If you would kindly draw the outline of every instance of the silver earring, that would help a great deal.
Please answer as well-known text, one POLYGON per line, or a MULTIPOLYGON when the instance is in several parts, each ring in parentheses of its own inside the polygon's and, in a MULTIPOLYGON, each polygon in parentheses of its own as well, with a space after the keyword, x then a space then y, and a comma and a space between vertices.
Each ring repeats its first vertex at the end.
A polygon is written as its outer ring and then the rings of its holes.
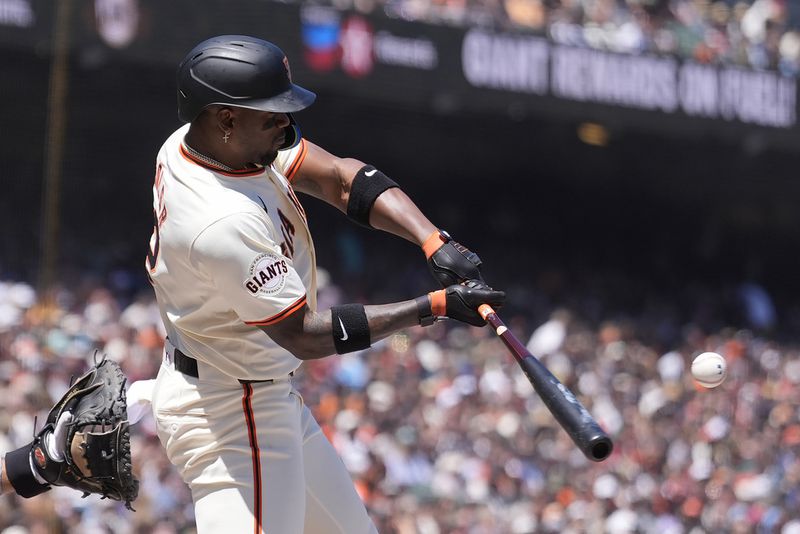
POLYGON ((228 131, 224 131, 223 141, 227 144, 230 136, 230 132, 228 131))

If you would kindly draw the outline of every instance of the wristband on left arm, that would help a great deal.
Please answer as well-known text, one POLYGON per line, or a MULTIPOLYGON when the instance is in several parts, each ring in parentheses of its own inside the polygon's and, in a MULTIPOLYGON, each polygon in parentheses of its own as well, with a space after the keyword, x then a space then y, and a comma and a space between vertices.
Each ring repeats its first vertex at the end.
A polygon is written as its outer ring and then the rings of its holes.
POLYGON ((400 186, 372 165, 365 165, 356 174, 351 185, 347 209, 347 216, 355 222, 365 227, 372 228, 369 222, 370 213, 375 202, 382 193, 391 188, 400 186))

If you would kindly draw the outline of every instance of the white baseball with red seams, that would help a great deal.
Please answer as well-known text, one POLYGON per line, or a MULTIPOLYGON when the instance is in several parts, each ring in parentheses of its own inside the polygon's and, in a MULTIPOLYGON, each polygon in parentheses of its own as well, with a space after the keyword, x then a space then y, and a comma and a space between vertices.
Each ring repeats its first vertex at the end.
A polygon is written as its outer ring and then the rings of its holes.
POLYGON ((725 359, 719 354, 715 352, 704 352, 695 357, 692 363, 691 369, 692 375, 697 382, 702 386, 706 388, 714 388, 722 384, 726 376, 727 370, 727 364, 725 359))

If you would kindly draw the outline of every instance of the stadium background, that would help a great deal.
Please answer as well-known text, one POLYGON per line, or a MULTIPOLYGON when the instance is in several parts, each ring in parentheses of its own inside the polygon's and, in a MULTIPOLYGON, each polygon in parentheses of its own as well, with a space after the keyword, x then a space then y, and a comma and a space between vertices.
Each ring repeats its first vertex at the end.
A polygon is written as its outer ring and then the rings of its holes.
MULTIPOLYGON (((282 3, 252 0, 192 2, 6 0, 0 3, 0 94, 3 116, 0 144, 0 389, 6 408, 0 417, 3 451, 30 438, 33 416, 42 412, 95 347, 119 359, 133 379, 153 376, 159 361, 159 330, 142 264, 150 232, 153 161, 161 142, 176 126, 173 68, 184 52, 212 33, 248 33, 272 39, 288 52, 295 81, 319 93, 314 107, 297 115, 305 136, 334 153, 369 160, 399 182, 433 220, 483 256, 487 281, 510 293, 504 315, 523 340, 541 326, 531 344, 611 431, 618 451, 603 465, 582 463, 490 333, 444 325, 400 335, 363 354, 308 365, 300 386, 347 463, 383 533, 598 532, 795 532, 800 471, 797 332, 800 321, 798 182, 800 135, 796 122, 797 53, 776 44, 797 33, 796 3, 750 0, 740 14, 765 9, 763 48, 740 57, 702 41, 665 54, 643 37, 636 51, 575 37, 575 31, 599 27, 596 5, 615 6, 611 21, 629 21, 644 8, 654 26, 711 35, 714 6, 729 5, 729 43, 734 43, 734 2, 537 2, 550 19, 539 26, 509 17, 511 3, 282 3), (762 73, 765 80, 752 100, 770 101, 775 86, 790 87, 791 105, 779 108, 777 126, 719 111, 700 117, 673 103, 651 101, 624 86, 639 57, 707 67, 713 72, 762 73), (580 100, 557 94, 554 79, 542 79, 564 49, 593 50, 580 65, 612 59, 631 62, 607 82, 617 101, 600 90, 580 100), (517 77, 502 68, 470 78, 463 53, 469 35, 496 48, 490 62, 524 49, 530 62, 547 46, 550 60, 536 75, 517 77), (730 360, 732 376, 712 393, 697 391, 682 369, 701 350, 718 350, 730 360), (65 28, 69 46, 58 49, 57 28, 65 28), (697 12, 693 27, 685 19, 690 6, 697 12), (64 94, 51 81, 65 79, 64 94)), ((6 498, 0 505, 0 526, 10 532, 191 532, 192 520, 187 491, 166 462, 146 421, 138 428, 139 474, 146 489, 136 515, 59 490, 31 502, 6 498)), ((357 227, 313 199, 305 200, 321 266, 331 275, 321 301, 382 302, 404 298, 433 288, 420 254, 411 244, 357 227)))

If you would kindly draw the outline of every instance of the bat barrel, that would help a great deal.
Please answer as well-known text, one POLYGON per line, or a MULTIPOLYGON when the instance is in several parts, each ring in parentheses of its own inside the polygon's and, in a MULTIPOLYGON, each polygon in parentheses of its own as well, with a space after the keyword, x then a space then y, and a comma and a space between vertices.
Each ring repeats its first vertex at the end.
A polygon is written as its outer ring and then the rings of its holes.
POLYGON ((519 360, 520 366, 537 393, 551 413, 569 436, 587 458, 597 462, 605 460, 612 453, 613 445, 611 440, 588 411, 570 390, 559 381, 545 366, 526 350, 525 356, 519 360))
POLYGON ((537 359, 529 351, 509 330, 489 305, 483 304, 478 309, 479 313, 492 327, 513 355, 534 389, 558 422, 588 459, 598 462, 605 460, 613 451, 613 442, 570 390, 565 386, 537 359))

